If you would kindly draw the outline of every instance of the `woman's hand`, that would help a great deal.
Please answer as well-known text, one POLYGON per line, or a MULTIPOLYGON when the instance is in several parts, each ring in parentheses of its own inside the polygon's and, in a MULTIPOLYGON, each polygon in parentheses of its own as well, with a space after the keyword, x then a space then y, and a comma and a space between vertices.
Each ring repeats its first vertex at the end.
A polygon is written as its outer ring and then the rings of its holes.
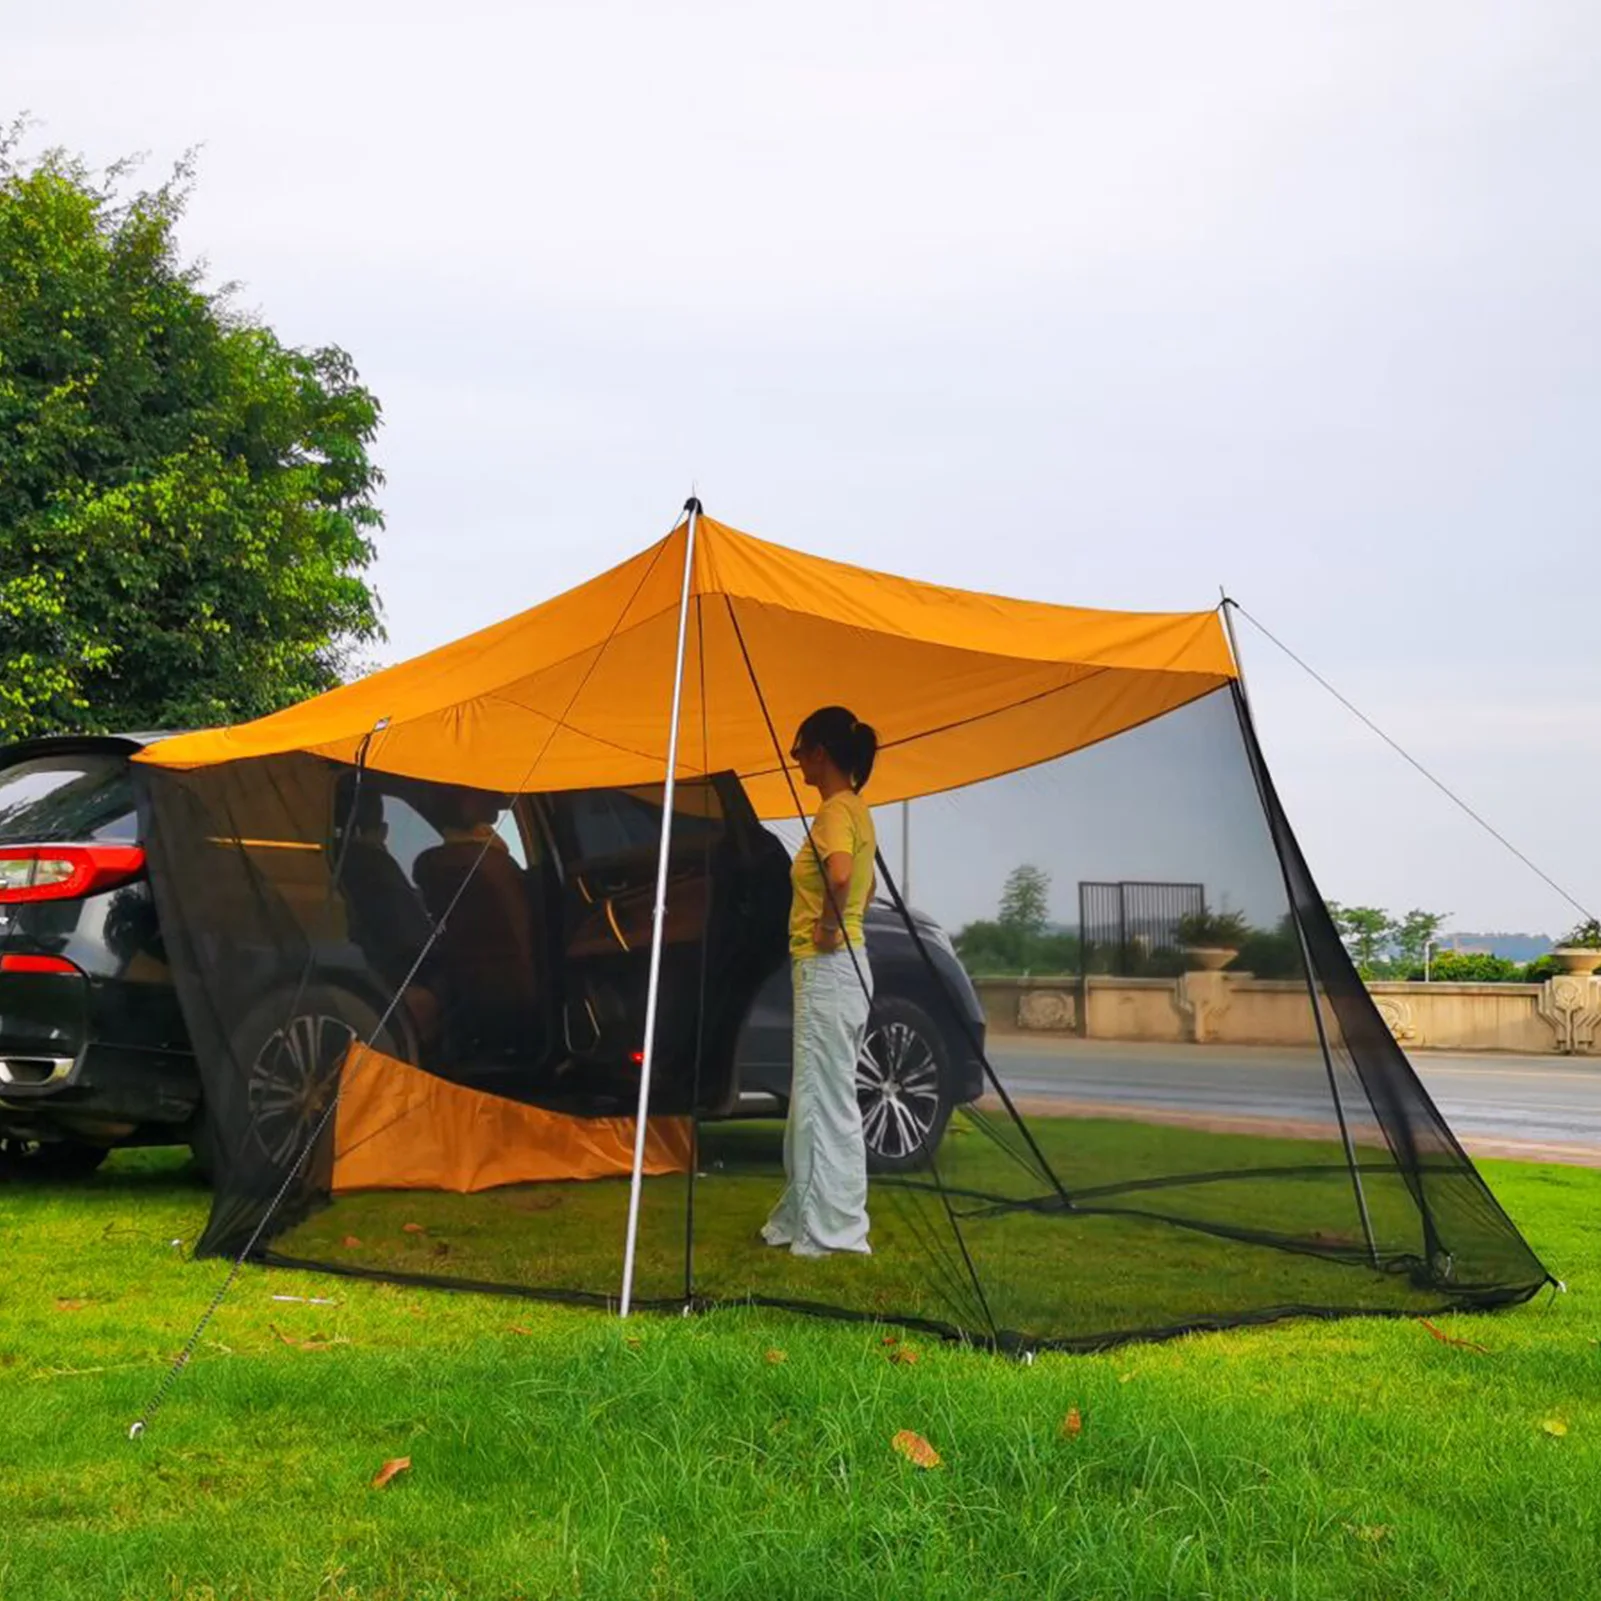
POLYGON ((840 926, 819 919, 814 922, 812 934, 814 947, 820 954, 831 954, 843 945, 843 932, 840 926))

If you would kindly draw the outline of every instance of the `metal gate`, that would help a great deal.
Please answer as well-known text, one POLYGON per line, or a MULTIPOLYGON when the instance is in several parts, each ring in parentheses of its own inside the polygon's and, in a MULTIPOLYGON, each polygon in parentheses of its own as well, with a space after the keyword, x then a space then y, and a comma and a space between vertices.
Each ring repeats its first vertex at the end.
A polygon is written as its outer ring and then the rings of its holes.
POLYGON ((1178 951, 1178 925, 1184 917, 1205 911, 1204 886, 1198 883, 1126 882, 1079 882, 1079 895, 1082 971, 1128 976, 1145 971, 1152 955, 1178 951))

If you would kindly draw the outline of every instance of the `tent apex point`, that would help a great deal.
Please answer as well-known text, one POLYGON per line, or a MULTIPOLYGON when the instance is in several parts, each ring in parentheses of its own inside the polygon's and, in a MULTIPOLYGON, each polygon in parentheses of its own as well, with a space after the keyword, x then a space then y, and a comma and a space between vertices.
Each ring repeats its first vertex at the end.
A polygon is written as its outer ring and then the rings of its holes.
POLYGON ((685 502, 683 509, 686 514, 699 516, 704 514, 702 504, 697 496, 691 495, 685 502))

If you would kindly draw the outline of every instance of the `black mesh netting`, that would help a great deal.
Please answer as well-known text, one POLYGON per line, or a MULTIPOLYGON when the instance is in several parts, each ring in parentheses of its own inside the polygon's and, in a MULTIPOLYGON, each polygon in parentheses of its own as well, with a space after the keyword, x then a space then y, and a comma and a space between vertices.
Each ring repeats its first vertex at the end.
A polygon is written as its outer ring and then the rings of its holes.
MULTIPOLYGON (((883 865, 865 944, 876 995, 857 1085, 871 1154, 872 1256, 803 1260, 762 1245, 757 1231, 782 1187, 783 1110, 789 1079, 788 860, 799 826, 762 826, 732 774, 679 781, 670 852, 662 988, 634 1292, 643 1305, 754 1301, 924 1325, 986 1341, 1076 1345, 1302 1313, 1414 1312, 1524 1300, 1548 1278, 1454 1140, 1352 969, 1284 818, 1238 694, 1226 689, 1091 749, 912 806, 910 912, 900 903, 901 808, 880 815, 883 865)), ((144 768, 140 781, 153 884, 206 1088, 217 1192, 202 1250, 262 1257, 432 1283, 611 1303, 620 1288, 662 806, 661 786, 506 797, 296 754, 183 772, 144 768)))

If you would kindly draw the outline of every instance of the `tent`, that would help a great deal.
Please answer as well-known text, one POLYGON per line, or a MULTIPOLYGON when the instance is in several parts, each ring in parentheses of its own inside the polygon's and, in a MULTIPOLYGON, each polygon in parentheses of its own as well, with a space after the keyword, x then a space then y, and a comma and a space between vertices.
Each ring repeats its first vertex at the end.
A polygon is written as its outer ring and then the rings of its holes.
POLYGON ((400 1280, 633 1307, 685 1308, 739 1301, 902 1323, 1005 1347, 1074 1347, 1301 1313, 1415 1312, 1525 1300, 1549 1279, 1453 1137, 1347 959, 1284 815, 1259 748, 1222 613, 1116 614, 951 590, 807 556, 716 523, 693 500, 672 532, 621 566, 507 621, 258 722, 161 741, 137 762, 154 893, 205 1086, 216 1165, 216 1198, 201 1250, 400 1280), (902 801, 916 800, 922 911, 908 906, 881 852, 881 905, 866 936, 876 988, 858 1088, 875 1145, 872 1256, 803 1261, 762 1246, 756 1231, 780 1188, 785 1039, 784 854, 761 819, 799 840, 806 806, 787 754, 801 718, 828 703, 847 704, 878 729, 882 749, 868 794, 889 834, 902 801), (976 989, 953 960, 956 925, 976 989))

